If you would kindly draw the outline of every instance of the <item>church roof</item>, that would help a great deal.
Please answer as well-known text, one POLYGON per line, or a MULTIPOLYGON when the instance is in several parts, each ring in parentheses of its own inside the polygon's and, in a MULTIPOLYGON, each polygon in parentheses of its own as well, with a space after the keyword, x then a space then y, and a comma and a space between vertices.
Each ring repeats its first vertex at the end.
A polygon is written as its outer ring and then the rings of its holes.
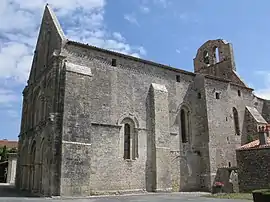
POLYGON ((259 143, 259 139, 256 140, 241 146, 236 150, 242 150, 257 149, 266 148, 270 148, 270 137, 267 138, 267 143, 264 145, 260 145, 259 143))
POLYGON ((268 123, 266 121, 258 111, 256 108, 252 107, 246 106, 247 109, 256 121, 257 123, 261 123, 266 124, 268 123))
POLYGON ((87 48, 94 49, 98 51, 101 51, 110 54, 120 57, 129 59, 147 64, 152 65, 163 68, 171 70, 177 72, 186 74, 195 76, 197 74, 195 73, 181 69, 176 68, 171 66, 158 63, 153 61, 147 60, 140 58, 135 57, 130 55, 125 54, 110 50, 87 44, 81 42, 69 40, 68 39, 66 44, 68 45, 70 44, 75 46, 79 46, 83 48, 87 48))

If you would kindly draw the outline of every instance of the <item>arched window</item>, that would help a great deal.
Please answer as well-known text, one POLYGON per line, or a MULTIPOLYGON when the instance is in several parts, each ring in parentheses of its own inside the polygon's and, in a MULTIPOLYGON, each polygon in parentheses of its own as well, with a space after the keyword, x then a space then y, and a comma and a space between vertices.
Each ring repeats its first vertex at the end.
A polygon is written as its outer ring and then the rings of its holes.
POLYGON ((130 154, 131 148, 130 141, 131 137, 129 136, 131 136, 130 125, 126 123, 124 126, 124 159, 130 159, 130 154))
POLYGON ((219 49, 218 47, 214 47, 215 60, 215 64, 216 63, 220 62, 219 49))
POLYGON ((234 121, 235 131, 236 135, 240 135, 240 131, 239 120, 238 113, 235 107, 233 107, 233 117, 234 121))
POLYGON ((181 127, 181 131, 182 143, 186 143, 188 142, 189 130, 189 110, 186 108, 182 108, 180 111, 180 117, 181 127))
POLYGON ((204 51, 203 54, 203 60, 205 64, 209 65, 210 63, 209 59, 209 55, 207 51, 204 51))
POLYGON ((127 118, 122 121, 122 124, 124 124, 123 130, 124 129, 123 133, 124 137, 124 142, 123 140, 124 146, 124 159, 131 159, 136 160, 134 159, 138 158, 138 135, 136 130, 134 121, 132 119, 128 118, 127 118))

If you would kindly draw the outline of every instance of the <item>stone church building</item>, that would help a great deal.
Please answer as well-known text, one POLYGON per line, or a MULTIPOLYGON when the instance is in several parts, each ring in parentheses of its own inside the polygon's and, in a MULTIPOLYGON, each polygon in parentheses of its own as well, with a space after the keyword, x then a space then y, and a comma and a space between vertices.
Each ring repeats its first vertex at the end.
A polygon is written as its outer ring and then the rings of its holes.
POLYGON ((211 189, 218 168, 236 166, 236 148, 248 142, 249 138, 256 135, 258 124, 262 125, 270 122, 270 101, 264 100, 255 96, 252 89, 243 82, 236 72, 232 45, 221 39, 208 41, 199 48, 194 59, 194 73, 149 61, 69 40, 65 36, 53 11, 46 5, 38 38, 29 79, 23 91, 23 104, 16 179, 17 188, 49 196, 83 196, 106 193, 152 191, 206 191, 211 189))

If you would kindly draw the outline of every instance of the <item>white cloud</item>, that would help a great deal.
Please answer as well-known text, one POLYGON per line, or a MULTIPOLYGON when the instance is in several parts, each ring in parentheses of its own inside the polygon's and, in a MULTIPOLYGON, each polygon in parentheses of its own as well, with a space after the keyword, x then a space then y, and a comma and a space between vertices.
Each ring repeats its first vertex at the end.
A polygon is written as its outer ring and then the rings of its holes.
POLYGON ((2 105, 6 105, 10 106, 11 104, 12 103, 18 101, 19 99, 15 92, 13 91, 1 88, 0 89, 0 104, 2 105))
POLYGON ((150 11, 149 7, 143 6, 140 7, 141 12, 145 13, 146 14, 150 12, 150 11))
POLYGON ((264 71, 257 71, 256 70, 255 75, 257 75, 259 79, 260 78, 261 85, 262 83, 264 87, 263 87, 254 91, 255 95, 264 99, 270 100, 270 72, 264 71))
POLYGON ((255 91, 255 95, 261 98, 265 99, 270 100, 270 88, 265 88, 267 89, 260 89, 255 91))
MULTIPOLYGON (((0 26, 0 79, 11 78, 16 82, 21 83, 26 83, 31 65, 34 47, 36 42, 39 27, 44 7, 47 1, 45 0, 35 0, 34 2, 31 0, 0 0, 0 17, 1 21, 0 26)), ((120 33, 116 32, 111 33, 105 29, 105 22, 104 17, 106 1, 104 0, 49 0, 48 2, 55 11, 60 20, 60 23, 64 25, 64 31, 69 39, 79 41, 101 47, 110 49, 128 54, 140 53, 141 51, 127 43, 125 39, 120 33)))
POLYGON ((124 37, 124 36, 115 30, 107 30, 104 16, 105 12, 106 0, 23 0, 0 0, 0 17, 1 21, 0 26, 0 84, 6 84, 6 91, 0 90, 0 107, 16 99, 18 100, 21 96, 22 87, 26 84, 31 66, 33 55, 44 8, 47 2, 55 12, 63 28, 64 32, 69 39, 79 41, 100 47, 139 57, 146 54, 145 48, 129 44, 124 37), (12 89, 18 91, 18 87, 21 88, 19 93, 16 94, 12 89))
POLYGON ((125 41, 125 38, 118 32, 114 32, 113 35, 114 38, 119 41, 125 41))
POLYGON ((176 53, 180 54, 182 52, 178 49, 176 49, 176 53))
POLYGON ((13 78, 17 81, 22 81, 24 82, 26 80, 31 62, 31 56, 29 55, 30 51, 30 48, 26 46, 26 45, 22 43, 13 42, 9 41, 11 42, 4 43, 0 49, 0 79, 8 79, 13 78))
POLYGON ((190 16, 186 13, 180 13, 178 16, 180 20, 187 21, 189 17, 190 16))
POLYGON ((164 8, 166 8, 170 5, 170 1, 168 0, 153 0, 154 3, 158 5, 160 5, 164 8))
POLYGON ((124 19, 128 21, 133 24, 139 25, 139 24, 135 16, 133 15, 135 14, 125 14, 124 17, 124 19))
POLYGON ((138 49, 139 53, 142 55, 146 55, 147 53, 145 49, 143 48, 145 47, 140 46, 138 49))

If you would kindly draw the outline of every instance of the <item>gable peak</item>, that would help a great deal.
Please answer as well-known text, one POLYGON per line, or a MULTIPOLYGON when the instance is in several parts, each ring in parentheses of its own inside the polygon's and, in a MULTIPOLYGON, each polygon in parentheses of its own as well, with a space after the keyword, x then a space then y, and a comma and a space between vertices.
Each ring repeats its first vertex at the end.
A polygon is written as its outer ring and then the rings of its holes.
POLYGON ((66 41, 66 37, 60 24, 56 16, 56 15, 53 10, 48 3, 46 3, 43 16, 47 16, 46 15, 50 17, 58 33, 62 40, 62 41, 66 41))

